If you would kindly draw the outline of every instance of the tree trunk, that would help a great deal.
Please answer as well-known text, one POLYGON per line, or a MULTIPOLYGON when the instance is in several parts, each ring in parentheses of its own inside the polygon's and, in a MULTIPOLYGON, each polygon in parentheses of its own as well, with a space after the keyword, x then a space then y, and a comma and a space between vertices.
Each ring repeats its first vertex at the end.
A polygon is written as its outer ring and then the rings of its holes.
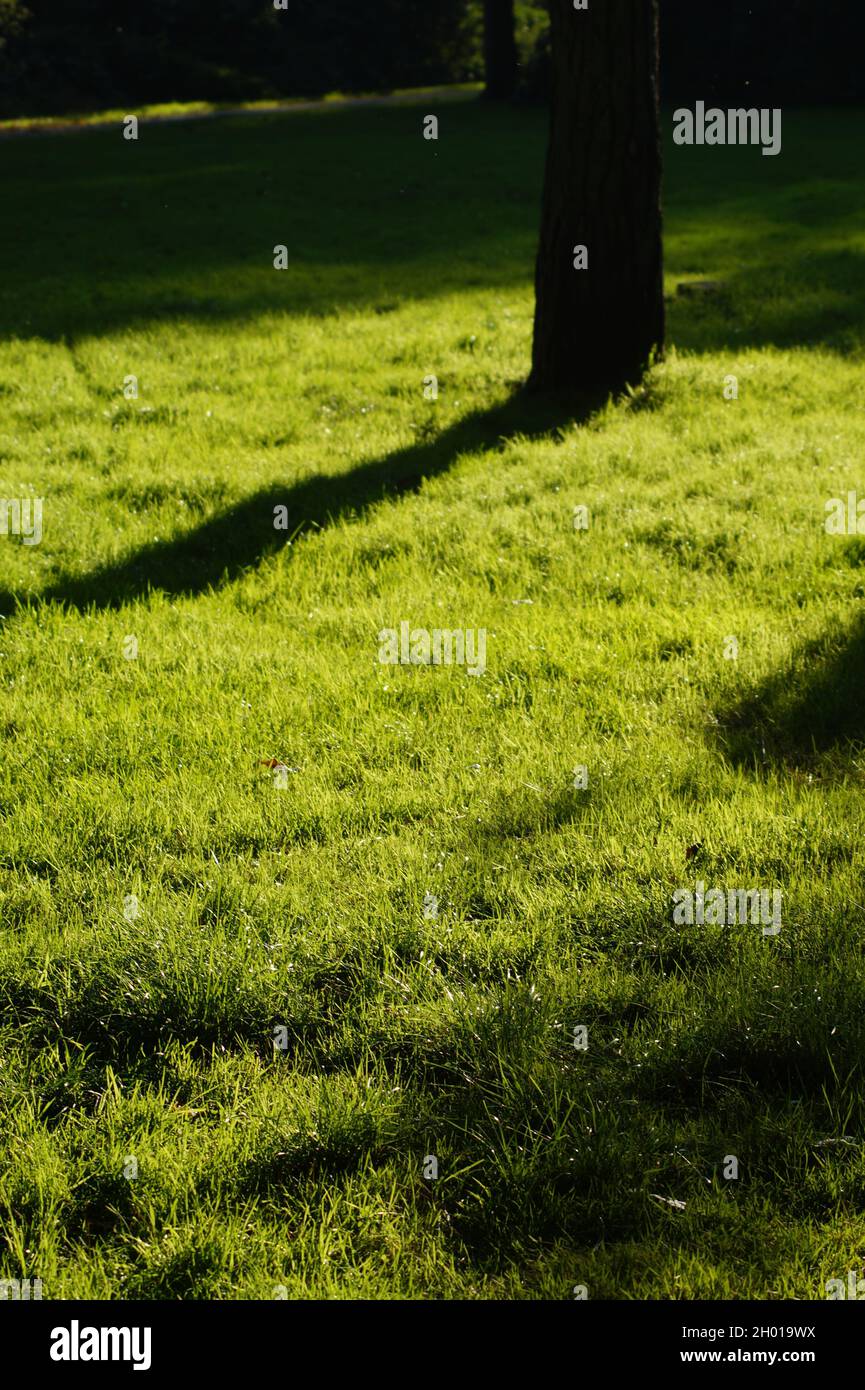
POLYGON ((484 0, 484 21, 485 97, 498 100, 508 100, 514 95, 517 78, 517 51, 515 37, 514 0, 484 0))
POLYGON ((541 389, 616 388, 640 375, 653 352, 663 348, 664 318, 660 192, 661 154, 658 96, 658 0, 589 0, 588 10, 575 10, 572 0, 551 0, 552 46, 552 107, 536 277, 536 300, 531 387, 541 389), (576 247, 585 246, 587 268, 575 269, 576 247))

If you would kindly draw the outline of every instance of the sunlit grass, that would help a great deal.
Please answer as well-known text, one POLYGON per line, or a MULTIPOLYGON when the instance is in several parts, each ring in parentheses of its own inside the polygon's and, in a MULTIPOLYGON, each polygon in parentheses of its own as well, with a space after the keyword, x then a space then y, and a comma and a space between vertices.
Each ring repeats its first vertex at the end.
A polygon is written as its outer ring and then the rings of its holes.
MULTIPOLYGON (((134 110, 119 108, 35 117, 29 116, 0 120, 0 133, 10 132, 65 130, 73 126, 84 128, 105 125, 120 125, 132 113, 142 122, 161 119, 205 116, 229 113, 290 113, 304 109, 316 103, 304 98, 263 99, 249 100, 161 102, 134 106, 134 110)), ((475 82, 438 87, 399 89, 387 93, 387 103, 397 106, 432 97, 441 102, 457 100, 481 91, 483 83, 475 82)), ((358 92, 349 94, 334 90, 318 99, 337 106, 358 101, 381 100, 383 95, 378 92, 358 92)))
POLYGON ((0 1275, 42 1277, 45 1298, 496 1297, 707 1297, 813 1297, 863 1260, 863 875, 862 542, 824 533, 824 501, 864 486, 861 115, 791 115, 779 160, 749 150, 668 152, 666 202, 671 352, 639 391, 570 419, 558 408, 512 399, 527 371, 544 118, 465 103, 443 112, 438 143, 421 138, 426 106, 162 126, 125 145, 119 132, 3 144, 0 157, 12 217, 0 229, 9 276, 0 299, 0 496, 44 498, 44 541, 32 548, 0 536, 0 928, 3 1148, 0 1164, 0 1275), (696 883, 783 889, 783 928, 672 926, 671 894, 696 883), (378 632, 406 620, 419 627, 487 629, 487 672, 379 665, 378 632), (710 296, 677 296, 679 281, 718 279, 710 296), (289 246, 290 269, 271 268, 276 243, 289 246), (289 508, 290 531, 273 531, 276 504, 289 508), (589 530, 573 530, 576 505, 589 507, 589 530))

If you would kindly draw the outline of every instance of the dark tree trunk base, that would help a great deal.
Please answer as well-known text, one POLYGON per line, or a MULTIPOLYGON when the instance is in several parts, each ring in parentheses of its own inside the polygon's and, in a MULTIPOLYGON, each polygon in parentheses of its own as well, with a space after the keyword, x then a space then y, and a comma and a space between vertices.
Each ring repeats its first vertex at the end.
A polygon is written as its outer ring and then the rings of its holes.
POLYGON ((551 121, 536 272, 536 310, 530 390, 562 390, 603 387, 613 390, 639 377, 652 357, 663 352, 664 316, 660 194, 661 152, 658 100, 658 37, 657 0, 594 0, 587 11, 574 11, 571 0, 551 0, 553 85, 551 121), (574 269, 575 246, 587 247, 588 268, 574 269))

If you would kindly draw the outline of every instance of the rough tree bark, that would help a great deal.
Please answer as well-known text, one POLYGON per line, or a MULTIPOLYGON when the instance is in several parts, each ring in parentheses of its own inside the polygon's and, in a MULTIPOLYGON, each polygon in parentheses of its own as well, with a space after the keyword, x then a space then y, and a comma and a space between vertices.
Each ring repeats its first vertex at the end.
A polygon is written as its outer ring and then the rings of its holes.
POLYGON ((661 220, 661 151, 658 94, 658 0, 589 0, 588 10, 575 10, 573 0, 550 0, 552 32, 552 105, 536 277, 536 300, 531 387, 537 389, 615 388, 640 375, 653 351, 661 352, 664 334, 661 220), (575 246, 587 247, 587 269, 574 269, 575 246))
POLYGON ((517 51, 515 37, 514 0, 484 0, 484 25, 485 97, 497 100, 508 100, 514 95, 517 78, 517 51))

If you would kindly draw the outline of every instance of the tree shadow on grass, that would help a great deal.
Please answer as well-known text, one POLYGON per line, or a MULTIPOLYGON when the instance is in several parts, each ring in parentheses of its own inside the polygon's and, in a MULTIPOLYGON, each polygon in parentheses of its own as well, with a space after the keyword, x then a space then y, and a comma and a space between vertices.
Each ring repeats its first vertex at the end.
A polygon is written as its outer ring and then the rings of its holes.
POLYGON ((865 616, 859 616, 844 630, 833 630, 798 647, 785 667, 773 674, 748 696, 718 714, 720 742, 734 763, 759 769, 780 768, 806 768, 835 753, 845 755, 865 745, 865 616))
POLYGON ((127 329, 190 325, 228 332, 260 315, 285 315, 286 331, 299 314, 321 317, 361 308, 386 313, 405 303, 428 300, 471 286, 507 291, 530 280, 534 257, 545 123, 543 113, 491 110, 472 100, 449 105, 450 154, 439 160, 435 143, 422 140, 423 105, 237 118, 148 127, 146 137, 132 146, 113 130, 0 144, 0 162, 10 215, 0 223, 0 256, 7 272, 0 298, 0 336, 74 343, 127 329), (273 269, 276 245, 287 247, 286 269, 273 269))
MULTIPOLYGON (((340 475, 321 475, 260 491, 175 538, 146 545, 126 558, 80 577, 62 577, 36 597, 37 602, 58 602, 78 610, 117 608, 157 591, 172 596, 192 596, 232 581, 305 531, 324 528, 345 517, 362 515, 380 502, 417 491, 423 480, 446 472, 463 452, 495 448, 500 441, 517 436, 540 437, 575 421, 583 422, 604 405, 607 394, 586 394, 580 402, 519 390, 504 403, 486 411, 474 411, 431 440, 400 449, 379 460, 368 461, 340 475), (275 508, 286 508, 279 516, 280 530, 275 528, 275 508)), ((9 616, 24 600, 12 592, 0 590, 0 614, 9 616)))

